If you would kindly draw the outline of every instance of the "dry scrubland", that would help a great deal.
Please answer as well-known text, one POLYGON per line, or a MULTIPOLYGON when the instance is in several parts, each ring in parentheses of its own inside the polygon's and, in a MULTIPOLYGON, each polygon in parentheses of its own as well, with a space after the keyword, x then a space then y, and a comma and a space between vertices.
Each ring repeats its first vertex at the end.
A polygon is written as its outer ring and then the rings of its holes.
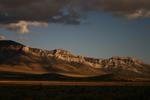
POLYGON ((102 86, 0 86, 0 100, 150 100, 149 94, 150 92, 150 87, 146 86, 133 86, 135 87, 130 86, 126 86, 122 87, 118 86, 108 86, 110 87, 102 86))

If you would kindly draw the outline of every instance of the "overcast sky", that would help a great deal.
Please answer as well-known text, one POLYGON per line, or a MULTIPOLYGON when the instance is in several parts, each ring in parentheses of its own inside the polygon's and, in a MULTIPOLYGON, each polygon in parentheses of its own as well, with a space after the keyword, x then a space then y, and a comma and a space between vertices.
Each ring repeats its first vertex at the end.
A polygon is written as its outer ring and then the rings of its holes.
POLYGON ((150 62, 150 21, 150 0, 0 0, 0 38, 1 40, 5 39, 14 40, 33 47, 46 49, 50 49, 50 50, 58 48, 63 49, 70 51, 75 54, 93 57, 102 58, 108 58, 114 56, 128 56, 135 57, 144 61, 148 63, 150 62))

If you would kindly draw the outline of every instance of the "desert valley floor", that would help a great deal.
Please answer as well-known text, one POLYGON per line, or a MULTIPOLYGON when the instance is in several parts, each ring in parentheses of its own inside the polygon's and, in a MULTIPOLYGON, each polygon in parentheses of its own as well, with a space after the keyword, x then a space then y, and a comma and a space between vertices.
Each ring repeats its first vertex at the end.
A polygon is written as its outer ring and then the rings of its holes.
POLYGON ((1 79, 0 84, 0 100, 70 100, 71 97, 71 100, 150 100, 149 94, 150 92, 150 83, 148 82, 71 82, 51 81, 30 81, 4 80, 2 81, 1 79))

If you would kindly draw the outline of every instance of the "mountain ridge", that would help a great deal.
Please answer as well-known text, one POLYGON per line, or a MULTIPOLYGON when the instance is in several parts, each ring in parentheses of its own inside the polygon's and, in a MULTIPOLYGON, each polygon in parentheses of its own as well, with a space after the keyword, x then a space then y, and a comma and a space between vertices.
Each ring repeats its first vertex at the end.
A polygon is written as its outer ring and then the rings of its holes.
POLYGON ((77 56, 68 51, 60 49, 50 50, 46 50, 34 48, 26 46, 14 41, 6 40, 1 40, 0 43, 0 71, 13 72, 33 73, 36 74, 48 74, 53 73, 66 76, 67 77, 84 77, 82 78, 100 76, 109 74, 113 74, 113 76, 117 77, 118 81, 120 79, 128 80, 130 75, 132 79, 139 79, 139 78, 144 80, 145 77, 149 79, 150 73, 150 68, 148 64, 143 63, 143 62, 131 57, 118 57, 120 56, 113 57, 106 59, 101 59, 89 57, 85 57, 78 55, 77 56), (119 74, 122 75, 123 78, 120 78, 119 74), (133 75, 134 78, 132 78, 133 75))

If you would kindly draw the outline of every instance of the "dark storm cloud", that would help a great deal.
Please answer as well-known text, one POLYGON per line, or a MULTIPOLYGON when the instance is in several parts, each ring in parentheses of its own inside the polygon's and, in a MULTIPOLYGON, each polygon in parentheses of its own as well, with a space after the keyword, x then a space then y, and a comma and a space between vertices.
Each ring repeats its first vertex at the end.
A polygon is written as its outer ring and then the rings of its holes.
POLYGON ((75 12, 67 7, 69 3, 69 0, 10 0, 0 0, 0 19, 1 23, 13 23, 20 21, 18 20, 35 21, 57 22, 68 23, 72 23, 77 24, 78 22, 78 20, 77 20, 79 17, 76 12, 75 12), (62 10, 64 9, 68 9, 66 11, 62 10))
POLYGON ((86 13, 90 11, 95 11, 99 12, 101 11, 110 13, 115 16, 121 16, 133 19, 141 17, 141 18, 150 17, 150 0, 0 0, 0 23, 2 27, 3 25, 1 24, 8 24, 12 23, 15 25, 21 21, 26 21, 30 23, 31 21, 31 23, 36 21, 37 22, 58 23, 75 24, 79 24, 81 20, 83 13, 86 13))
POLYGON ((130 18, 148 17, 150 17, 150 0, 89 0, 87 4, 85 5, 84 9, 87 10, 91 10, 102 11, 112 13, 114 15, 118 16, 122 16, 130 18))

